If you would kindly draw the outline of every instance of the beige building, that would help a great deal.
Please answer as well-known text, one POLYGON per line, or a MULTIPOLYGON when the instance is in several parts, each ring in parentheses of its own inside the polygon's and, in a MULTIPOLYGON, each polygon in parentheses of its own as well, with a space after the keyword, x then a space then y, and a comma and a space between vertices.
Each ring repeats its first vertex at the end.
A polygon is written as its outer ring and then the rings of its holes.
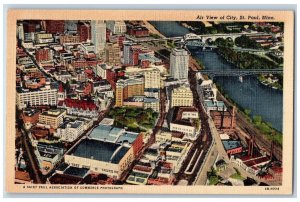
POLYGON ((44 112, 39 115, 39 122, 43 124, 48 125, 52 128, 57 129, 63 122, 63 118, 66 114, 66 110, 62 109, 58 109, 54 110, 49 110, 44 112))
POLYGON ((116 102, 115 106, 123 106, 123 101, 131 97, 136 96, 140 96, 144 95, 144 78, 142 77, 135 77, 133 78, 124 79, 120 79, 117 81, 116 88, 116 102))
POLYGON ((80 43, 80 36, 78 35, 61 35, 60 38, 60 44, 71 43, 80 43))
POLYGON ((150 70, 144 72, 145 84, 145 88, 158 88, 162 87, 160 85, 160 71, 157 69, 154 68, 150 70))
POLYGON ((193 95, 191 89, 187 86, 181 86, 172 90, 171 99, 171 107, 180 106, 193 106, 193 95))
POLYGON ((115 65, 120 64, 120 48, 118 44, 119 43, 107 43, 105 49, 105 53, 106 63, 109 65, 115 65))
POLYGON ((126 33, 127 30, 126 25, 124 21, 107 21, 107 28, 110 29, 113 34, 122 34, 126 33))
POLYGON ((71 152, 65 155, 65 162, 75 167, 82 168, 87 168, 94 172, 101 173, 115 179, 119 179, 124 171, 130 166, 134 159, 133 147, 122 146, 122 145, 109 142, 105 142, 91 139, 84 139, 81 143, 76 146, 71 152))

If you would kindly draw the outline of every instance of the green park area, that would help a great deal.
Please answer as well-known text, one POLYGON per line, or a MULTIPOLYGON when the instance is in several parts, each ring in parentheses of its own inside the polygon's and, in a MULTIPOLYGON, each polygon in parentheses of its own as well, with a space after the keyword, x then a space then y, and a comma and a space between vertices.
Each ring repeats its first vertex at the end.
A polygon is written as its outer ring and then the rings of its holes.
POLYGON ((132 107, 116 107, 112 109, 111 109, 108 115, 109 117, 114 119, 115 121, 114 125, 118 127, 127 127, 129 130, 137 132, 146 131, 153 128, 158 117, 158 113, 154 111, 151 109, 147 109, 132 107))
POLYGON ((271 124, 264 121, 263 121, 261 116, 254 115, 253 117, 250 117, 250 112, 252 112, 248 109, 246 109, 245 108, 244 113, 249 121, 253 123, 257 129, 258 128, 269 140, 274 140, 277 144, 282 145, 282 142, 283 138, 282 133, 279 132, 274 129, 271 124))

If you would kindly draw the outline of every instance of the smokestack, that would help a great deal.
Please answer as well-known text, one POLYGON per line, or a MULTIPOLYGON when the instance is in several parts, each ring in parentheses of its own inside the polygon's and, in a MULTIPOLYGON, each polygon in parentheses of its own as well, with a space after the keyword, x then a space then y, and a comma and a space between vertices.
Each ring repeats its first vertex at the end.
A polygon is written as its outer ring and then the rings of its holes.
POLYGON ((248 156, 251 156, 252 158, 253 154, 253 149, 254 141, 252 135, 251 137, 248 142, 249 142, 248 145, 248 156))
POLYGON ((234 127, 235 117, 235 112, 236 108, 234 105, 232 109, 231 123, 231 129, 235 128, 234 127))
POLYGON ((272 140, 271 144, 270 157, 271 161, 273 159, 274 145, 274 140, 272 140))
POLYGON ((252 155, 251 154, 251 140, 253 138, 251 138, 249 139, 248 140, 248 156, 252 155))

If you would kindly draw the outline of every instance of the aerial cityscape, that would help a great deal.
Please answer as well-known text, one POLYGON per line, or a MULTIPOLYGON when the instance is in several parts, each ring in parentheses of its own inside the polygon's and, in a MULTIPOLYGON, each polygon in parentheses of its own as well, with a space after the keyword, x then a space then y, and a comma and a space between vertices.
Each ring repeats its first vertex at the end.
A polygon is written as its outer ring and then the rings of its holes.
POLYGON ((282 22, 142 21, 61 20, 19 20, 17 24, 16 65, 15 184, 126 185, 175 185, 232 186, 282 186, 283 97, 284 26, 282 22))

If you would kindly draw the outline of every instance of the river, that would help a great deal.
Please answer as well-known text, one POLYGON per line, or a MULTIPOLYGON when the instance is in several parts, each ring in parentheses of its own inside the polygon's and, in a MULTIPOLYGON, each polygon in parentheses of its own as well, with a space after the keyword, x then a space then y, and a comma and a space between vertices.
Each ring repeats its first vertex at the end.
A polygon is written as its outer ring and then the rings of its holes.
MULTIPOLYGON (((265 86, 260 83, 256 77, 252 76, 243 77, 243 82, 240 82, 237 77, 218 77, 214 78, 214 82, 217 82, 229 96, 233 100, 240 106, 246 109, 251 109, 251 116, 257 115, 261 116, 263 120, 271 124, 273 128, 274 128, 282 133, 283 107, 283 95, 282 91, 273 89, 265 86)), ((209 51, 190 50, 193 56, 198 59, 202 61, 206 69, 211 70, 215 70, 220 71, 226 69, 233 69, 237 67, 229 63, 216 53, 217 52, 209 51)), ((151 21, 150 23, 155 26, 157 30, 167 37, 182 36, 189 32, 189 30, 181 26, 179 23, 170 21, 151 21)))

